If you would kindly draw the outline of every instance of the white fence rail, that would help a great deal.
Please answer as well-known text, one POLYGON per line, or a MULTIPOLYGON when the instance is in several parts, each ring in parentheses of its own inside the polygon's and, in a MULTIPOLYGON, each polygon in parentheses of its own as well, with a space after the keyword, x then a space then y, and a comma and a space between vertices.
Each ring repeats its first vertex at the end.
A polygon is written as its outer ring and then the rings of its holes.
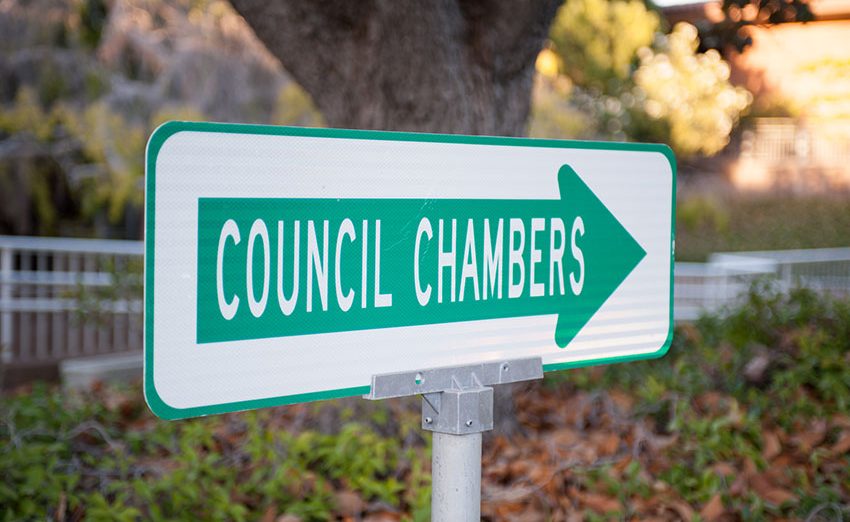
POLYGON ((781 290, 786 291, 796 287, 804 287, 838 297, 850 297, 850 248, 829 248, 779 251, 761 251, 711 254, 707 263, 676 263, 674 285, 674 316, 677 321, 695 320, 700 314, 716 312, 739 301, 755 280, 766 277, 781 290))
MULTIPOLYGON (((0 236, 0 353, 4 362, 55 362, 72 357, 140 350, 142 343, 141 265, 144 245, 140 242, 124 241, 0 236)), ((676 263, 674 282, 674 316, 677 321, 692 321, 704 313, 716 312, 739 301, 756 279, 767 277, 784 290, 798 285, 839 296, 850 297, 850 248, 728 253, 713 254, 707 263, 676 263)))
POLYGON ((140 272, 143 247, 139 241, 124 241, 0 236, 0 352, 3 362, 30 363, 51 362, 73 357, 136 350, 141 349, 141 293, 129 289, 134 285, 140 289, 140 272))

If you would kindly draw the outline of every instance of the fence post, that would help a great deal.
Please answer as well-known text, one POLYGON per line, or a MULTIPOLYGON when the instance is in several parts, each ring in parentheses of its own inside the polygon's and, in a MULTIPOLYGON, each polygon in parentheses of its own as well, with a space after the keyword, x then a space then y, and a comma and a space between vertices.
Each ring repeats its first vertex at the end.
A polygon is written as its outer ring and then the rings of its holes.
POLYGON ((783 292, 789 292, 793 287, 792 267, 791 263, 783 263, 779 270, 780 280, 783 287, 783 292))
POLYGON ((8 247, 0 249, 0 361, 7 363, 11 362, 12 356, 12 309, 11 311, 12 290, 13 250, 8 247))

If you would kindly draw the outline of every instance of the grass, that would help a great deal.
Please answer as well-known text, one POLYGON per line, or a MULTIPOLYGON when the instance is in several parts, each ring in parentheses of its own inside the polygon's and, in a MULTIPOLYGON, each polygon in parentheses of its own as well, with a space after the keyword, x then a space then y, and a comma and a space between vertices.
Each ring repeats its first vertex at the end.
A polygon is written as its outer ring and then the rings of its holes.
POLYGON ((797 196, 775 193, 760 195, 709 196, 692 196, 680 199, 677 204, 676 259, 680 261, 704 261, 712 252, 836 247, 850 246, 850 193, 797 196))

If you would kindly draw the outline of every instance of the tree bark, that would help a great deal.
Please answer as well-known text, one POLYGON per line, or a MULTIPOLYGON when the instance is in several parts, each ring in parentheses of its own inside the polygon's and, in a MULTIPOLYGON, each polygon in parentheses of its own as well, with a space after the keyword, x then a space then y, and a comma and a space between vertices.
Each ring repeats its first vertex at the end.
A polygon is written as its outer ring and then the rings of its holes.
POLYGON ((232 0, 233 5, 284 67, 311 96, 331 127, 517 136, 525 134, 529 110, 534 63, 561 0, 437 0, 425 2, 413 0, 332 0, 328 1, 296 0, 232 0))

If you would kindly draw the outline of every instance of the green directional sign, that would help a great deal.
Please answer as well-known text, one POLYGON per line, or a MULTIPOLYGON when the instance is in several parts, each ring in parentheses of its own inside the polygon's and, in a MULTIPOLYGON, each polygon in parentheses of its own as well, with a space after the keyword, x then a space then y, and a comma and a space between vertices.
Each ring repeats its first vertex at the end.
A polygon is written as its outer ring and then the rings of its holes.
POLYGON ((174 418, 365 393, 374 374, 539 356, 546 370, 659 356, 669 347, 672 325, 673 197, 675 193, 675 164, 666 146, 618 144, 171 122, 156 131, 148 144, 147 175, 145 370, 146 398, 157 415, 174 418))
POLYGON ((564 348, 647 253, 567 164, 557 172, 561 199, 528 200, 470 199, 345 199, 199 198, 198 210, 197 342, 207 343, 550 314, 560 315, 552 338, 564 348))

